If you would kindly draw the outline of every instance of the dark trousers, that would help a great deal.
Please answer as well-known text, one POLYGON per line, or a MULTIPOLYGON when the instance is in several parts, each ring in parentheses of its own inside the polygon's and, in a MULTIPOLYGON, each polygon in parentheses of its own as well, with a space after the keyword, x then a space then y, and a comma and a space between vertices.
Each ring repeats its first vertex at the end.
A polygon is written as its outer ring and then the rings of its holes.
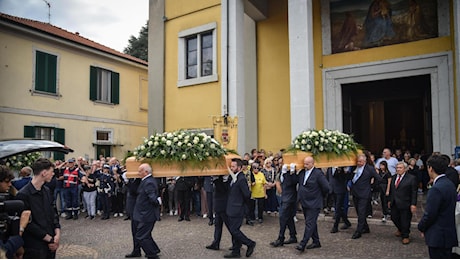
MULTIPOLYGON (((131 221, 131 230, 133 242, 133 247, 132 254, 139 255, 141 254, 141 248, 139 242, 135 237, 137 227, 136 224, 138 223, 132 220, 131 221)), ((132 215, 132 211, 130 214, 132 215)))
POLYGON ((386 195, 386 192, 387 184, 380 184, 380 198, 382 206, 382 211, 383 215, 387 215, 389 214, 388 205, 388 199, 386 195))
POLYGON ((63 188, 63 191, 65 200, 66 210, 67 214, 72 215, 72 212, 74 215, 78 215, 79 206, 78 199, 79 194, 78 193, 78 186, 74 186, 76 187, 63 188))
POLYGON ((430 259, 450 259, 452 254, 452 248, 444 248, 432 247, 428 247, 430 259))
POLYGON ((208 217, 211 221, 214 220, 213 197, 213 192, 206 192, 206 197, 208 213, 208 217))
POLYGON ((395 225, 401 233, 401 237, 403 238, 407 238, 409 237, 411 221, 412 219, 412 213, 409 208, 405 209, 399 209, 396 205, 392 205, 391 208, 391 219, 395 225))
POLYGON ((314 244, 320 244, 317 226, 317 220, 321 209, 319 208, 315 209, 302 207, 305 220, 305 228, 303 238, 299 244, 301 246, 302 246, 304 249, 307 244, 309 239, 312 238, 314 244))
POLYGON ((278 239, 282 241, 284 241, 285 238, 284 233, 285 235, 286 226, 289 230, 289 233, 291 238, 295 238, 296 236, 296 229, 294 221, 294 217, 296 213, 296 203, 295 201, 293 202, 281 202, 280 206, 279 217, 279 221, 280 227, 278 239))
POLYGON ((358 198, 360 197, 353 196, 353 201, 356 211, 358 218, 358 222, 356 232, 361 234, 365 230, 369 230, 369 227, 367 221, 367 211, 370 198, 358 198))
POLYGON ((251 220, 255 220, 255 207, 257 203, 257 218, 259 219, 263 219, 263 214, 264 208, 265 198, 255 198, 250 201, 250 210, 249 214, 251 218, 251 220))
POLYGON ((156 221, 150 222, 143 222, 133 221, 136 228, 135 232, 135 236, 134 236, 137 241, 147 257, 157 255, 160 251, 159 247, 153 239, 151 234, 153 230, 155 222, 156 221))
POLYGON ((101 205, 103 212, 103 217, 107 217, 108 218, 110 217, 110 213, 111 209, 110 208, 109 199, 110 199, 107 193, 99 193, 101 205))
POLYGON ((190 215, 190 207, 191 191, 189 190, 177 190, 177 194, 178 202, 180 206, 180 218, 189 217, 190 215))
POLYGON ((24 253, 23 258, 26 259, 55 259, 56 257, 56 252, 52 252, 47 248, 39 248, 41 249, 33 248, 24 248, 24 253))
POLYGON ((213 240, 212 244, 218 247, 220 247, 220 243, 222 235, 223 229, 223 225, 224 223, 228 230, 230 230, 228 223, 228 219, 226 213, 224 212, 216 212, 215 221, 214 238, 214 242, 213 240))
POLYGON ((229 230, 234 241, 234 243, 232 253, 235 255, 240 255, 240 249, 242 245, 243 244, 247 246, 252 246, 255 242, 248 238, 240 229, 241 226, 243 221, 243 217, 232 217, 228 216, 228 224, 229 230))
POLYGON ((334 224, 334 228, 338 228, 341 219, 343 220, 345 224, 350 225, 351 225, 350 221, 348 219, 347 213, 345 210, 345 200, 347 193, 334 193, 335 197, 335 209, 334 220, 335 220, 334 224))

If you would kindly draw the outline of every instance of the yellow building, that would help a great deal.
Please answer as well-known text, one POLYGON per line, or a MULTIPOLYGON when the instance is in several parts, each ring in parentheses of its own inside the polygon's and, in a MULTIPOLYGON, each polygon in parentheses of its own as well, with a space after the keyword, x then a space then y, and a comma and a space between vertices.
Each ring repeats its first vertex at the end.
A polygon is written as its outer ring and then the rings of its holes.
MULTIPOLYGON (((97 158, 101 155, 123 158, 126 152, 137 146, 147 136, 148 102, 147 98, 148 84, 148 69, 147 62, 119 52, 80 36, 76 33, 69 32, 50 24, 12 16, 0 13, 0 134, 0 138, 4 139, 28 137, 58 141, 72 148, 75 152, 66 156, 74 157, 82 156, 88 159, 97 158)), ((64 154, 46 154, 54 159, 64 159, 64 154)))
POLYGON ((458 111, 460 92, 460 67, 459 63, 460 39, 460 3, 455 0, 418 0, 414 1, 378 0, 196 0, 150 0, 149 47, 149 99, 149 130, 168 131, 179 129, 212 129, 212 117, 227 115, 238 118, 238 153, 248 152, 252 148, 264 148, 275 152, 288 146, 293 138, 304 130, 327 128, 354 134, 356 140, 366 148, 379 155, 383 147, 409 149, 414 152, 427 152, 438 151, 451 155, 460 140, 460 116, 458 111))

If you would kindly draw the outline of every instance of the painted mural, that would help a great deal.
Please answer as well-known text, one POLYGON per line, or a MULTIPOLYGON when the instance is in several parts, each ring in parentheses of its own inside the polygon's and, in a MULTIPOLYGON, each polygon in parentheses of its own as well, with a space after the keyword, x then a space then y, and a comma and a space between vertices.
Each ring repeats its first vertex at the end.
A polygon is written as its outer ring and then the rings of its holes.
POLYGON ((332 53, 351 51, 382 46, 438 37, 437 0, 330 0, 331 40, 332 53))

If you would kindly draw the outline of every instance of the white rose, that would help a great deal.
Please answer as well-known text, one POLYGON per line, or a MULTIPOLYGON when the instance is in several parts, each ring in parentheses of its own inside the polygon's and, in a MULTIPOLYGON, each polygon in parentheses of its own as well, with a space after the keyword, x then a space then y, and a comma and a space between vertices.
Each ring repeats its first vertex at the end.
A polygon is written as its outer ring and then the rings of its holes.
POLYGON ((164 154, 165 156, 166 152, 165 150, 161 150, 160 152, 163 156, 164 154))
POLYGON ((182 146, 182 142, 178 142, 177 144, 179 147, 182 146))
POLYGON ((187 157, 187 155, 186 154, 182 154, 181 158, 185 160, 187 157))
POLYGON ((171 146, 172 142, 169 140, 167 140, 166 143, 167 146, 171 146))
POLYGON ((295 145, 295 148, 298 149, 301 147, 299 145, 295 145))
POLYGON ((316 141, 314 142, 315 146, 318 146, 320 144, 318 143, 320 142, 316 141))
POLYGON ((171 133, 167 133, 167 138, 173 138, 173 134, 171 133))
POLYGON ((176 137, 174 137, 173 142, 178 142, 178 138, 176 137))
POLYGON ((327 139, 323 141, 325 142, 323 143, 328 144, 329 141, 327 139))
POLYGON ((198 144, 199 140, 195 139, 193 141, 194 144, 198 144))
POLYGON ((150 151, 149 153, 148 151, 146 154, 146 157, 150 157, 151 155, 150 151))
POLYGON ((141 145, 141 150, 144 150, 145 148, 145 146, 143 145, 141 145))
POLYGON ((150 140, 148 143, 149 146, 152 146, 153 144, 152 140, 151 142, 150 140))
POLYGON ((324 147, 323 146, 319 146, 319 150, 322 151, 324 150, 324 147))
POLYGON ((347 145, 344 145, 343 148, 343 150, 347 150, 348 149, 347 145))
POLYGON ((306 146, 307 150, 310 150, 311 149, 311 145, 309 144, 306 146))
POLYGON ((342 144, 339 143, 337 147, 340 149, 342 149, 342 144))
POLYGON ((300 143, 305 144, 307 143, 305 139, 303 140, 302 141, 302 142, 300 143))
POLYGON ((204 144, 200 144, 200 148, 204 148, 204 144))
POLYGON ((191 143, 187 143, 188 148, 189 147, 192 147, 192 144, 191 143))
POLYGON ((155 147, 159 145, 159 142, 157 141, 155 141, 154 144, 155 147))
POLYGON ((138 153, 137 151, 134 151, 133 154, 134 155, 136 156, 138 153))
POLYGON ((211 149, 215 149, 215 144, 213 142, 210 146, 211 149))

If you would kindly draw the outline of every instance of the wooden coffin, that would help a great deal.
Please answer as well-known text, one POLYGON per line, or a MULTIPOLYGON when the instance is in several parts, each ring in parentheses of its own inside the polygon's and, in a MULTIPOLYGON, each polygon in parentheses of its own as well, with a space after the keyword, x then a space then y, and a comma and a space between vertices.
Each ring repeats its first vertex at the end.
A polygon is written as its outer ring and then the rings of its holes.
MULTIPOLYGON (((238 155, 230 154, 225 156, 225 158, 219 159, 213 158, 206 162, 204 167, 192 167, 192 165, 187 163, 180 165, 177 163, 166 164, 162 164, 158 162, 148 162, 152 168, 152 173, 154 177, 163 177, 186 176, 207 176, 224 175, 228 174, 228 170, 227 166, 230 167, 231 161, 234 158, 242 158, 238 155)), ((129 178, 138 178, 138 167, 142 164, 143 160, 138 160, 134 157, 130 157, 126 159, 125 166, 127 171, 125 175, 129 178)))
MULTIPOLYGON (((356 154, 352 153, 345 155, 328 154, 324 153, 313 156, 315 161, 314 166, 317 168, 340 167, 349 166, 355 166, 356 164, 357 154, 361 153, 361 150, 356 154)), ((304 161, 305 157, 313 155, 309 152, 299 151, 295 153, 294 152, 290 152, 283 154, 283 163, 288 164, 295 163, 297 169, 304 169, 304 161)))

